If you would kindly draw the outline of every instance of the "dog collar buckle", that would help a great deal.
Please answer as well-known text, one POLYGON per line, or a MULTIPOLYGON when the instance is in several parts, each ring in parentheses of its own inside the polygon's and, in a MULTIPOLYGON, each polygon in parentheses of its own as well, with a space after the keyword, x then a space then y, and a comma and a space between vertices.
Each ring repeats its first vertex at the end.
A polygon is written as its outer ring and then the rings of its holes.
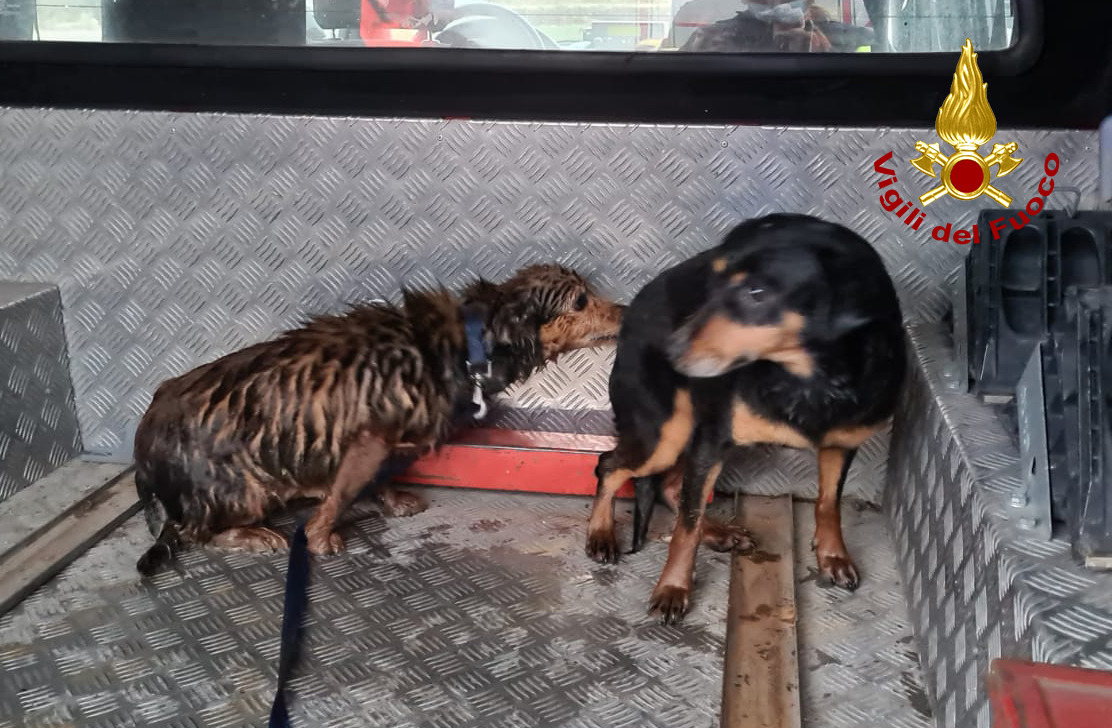
POLYGON ((492 367, 489 361, 481 362, 467 362, 467 369, 473 386, 472 395, 472 402, 477 409, 473 416, 475 420, 481 420, 486 416, 488 409, 482 385, 492 377, 492 367))
POLYGON ((490 379, 493 375, 491 362, 488 359, 487 361, 473 362, 469 361, 467 364, 467 371, 470 378, 478 384, 490 379))
POLYGON ((492 364, 489 360, 483 335, 483 318, 480 311, 473 308, 463 312, 467 349, 466 372, 473 385, 472 402, 477 409, 474 418, 481 421, 487 413, 488 409, 483 392, 483 384, 489 381, 493 375, 492 364))
POLYGON ((479 380, 475 379, 473 388, 472 403, 478 408, 472 417, 476 420, 482 420, 487 415, 488 407, 479 380))

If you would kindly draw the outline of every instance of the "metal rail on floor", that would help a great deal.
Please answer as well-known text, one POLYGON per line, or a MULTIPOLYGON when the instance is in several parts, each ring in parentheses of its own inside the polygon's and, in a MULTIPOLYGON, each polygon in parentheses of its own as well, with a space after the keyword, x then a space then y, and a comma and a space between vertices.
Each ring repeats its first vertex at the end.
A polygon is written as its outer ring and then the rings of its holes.
POLYGON ((730 580, 721 723, 722 728, 800 728, 801 724, 795 602, 793 509, 791 497, 744 496, 739 498, 737 514, 743 526, 751 532, 758 546, 754 552, 733 555, 730 580))
POLYGON ((132 471, 127 470, 68 508, 51 521, 18 543, 0 558, 0 617, 63 569, 95 543, 139 510, 140 504, 136 493, 132 471))
MULTIPOLYGON (((489 429, 466 430, 437 452, 419 459, 396 481, 430 485, 569 495, 593 495, 595 486, 594 470, 599 452, 613 447, 615 438, 602 436, 489 429)), ((140 508, 130 468, 62 512, 51 521, 13 546, 7 553, 0 554, 0 616, 64 568, 82 553, 140 508)), ((632 496, 631 484, 626 484, 618 497, 632 496)))

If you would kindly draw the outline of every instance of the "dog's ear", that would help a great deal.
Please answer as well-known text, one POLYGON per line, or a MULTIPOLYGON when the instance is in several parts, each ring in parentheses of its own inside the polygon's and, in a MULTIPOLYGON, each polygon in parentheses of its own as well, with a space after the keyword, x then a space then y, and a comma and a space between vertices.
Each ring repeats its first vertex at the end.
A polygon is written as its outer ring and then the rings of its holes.
POLYGON ((403 307, 407 309, 413 309, 421 307, 422 301, 419 293, 403 286, 401 289, 401 295, 403 307))
POLYGON ((809 315, 805 314, 807 321, 805 327, 808 337, 816 340, 827 341, 835 340, 872 321, 874 317, 857 307, 847 306, 845 301, 836 299, 836 293, 824 292, 815 297, 809 306, 805 304, 800 308, 802 313, 810 309, 809 315))
POLYGON ((542 323, 540 306, 530 297, 520 299, 510 296, 505 296, 497 307, 493 310, 491 320, 491 327, 495 333, 496 337, 505 342, 517 340, 528 337, 535 337, 542 323))
POLYGON ((839 338, 872 321, 873 317, 859 311, 840 309, 833 306, 827 306, 825 315, 819 318, 818 325, 813 329, 822 339, 833 340, 839 338))
POLYGON ((405 288, 401 291, 403 306, 412 320, 427 322, 431 326, 438 326, 445 322, 453 320, 455 313, 455 300, 451 293, 442 287, 429 292, 413 291, 405 288))
POLYGON ((480 278, 466 286, 463 293, 463 298, 468 301, 478 301, 486 304, 489 309, 498 301, 501 295, 499 286, 483 278, 480 278))

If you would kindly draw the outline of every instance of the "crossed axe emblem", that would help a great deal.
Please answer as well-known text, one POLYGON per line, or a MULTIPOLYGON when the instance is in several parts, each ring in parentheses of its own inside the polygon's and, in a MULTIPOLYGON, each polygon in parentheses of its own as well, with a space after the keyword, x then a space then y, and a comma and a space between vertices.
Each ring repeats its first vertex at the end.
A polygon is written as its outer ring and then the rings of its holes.
POLYGON ((992 186, 991 166, 998 166, 996 177, 1006 176, 1024 160, 1010 156, 1018 149, 1018 143, 994 144, 989 155, 982 157, 971 144, 961 144, 953 155, 942 154, 939 143, 928 144, 917 140, 914 148, 922 155, 910 161, 914 167, 929 177, 939 177, 934 165, 941 166, 941 185, 918 197, 922 205, 928 205, 943 195, 948 193, 958 199, 969 200, 984 194, 1007 208, 1012 202, 1012 197, 992 186))

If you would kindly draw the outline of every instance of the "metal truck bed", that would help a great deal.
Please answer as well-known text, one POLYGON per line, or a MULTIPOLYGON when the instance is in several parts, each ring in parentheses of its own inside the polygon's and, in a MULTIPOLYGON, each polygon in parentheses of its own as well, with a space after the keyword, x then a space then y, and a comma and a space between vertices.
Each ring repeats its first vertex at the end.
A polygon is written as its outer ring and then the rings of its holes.
MULTIPOLYGON (((670 518, 657 512, 647 548, 614 566, 599 566, 582 554, 588 499, 429 487, 430 509, 413 518, 385 519, 371 505, 358 505, 345 530, 348 553, 312 563, 309 618, 303 661, 291 686, 297 725, 338 727, 482 726, 591 728, 718 726, 730 556, 701 550, 695 604, 681 627, 664 627, 646 614, 647 598, 664 560, 670 518)), ((286 557, 195 549, 183 553, 179 568, 143 584, 134 569, 135 560, 151 540, 141 515, 134 516, 0 620, 0 728, 49 726, 203 728, 265 725, 277 667, 286 557)), ((801 698, 805 726, 928 726, 930 720, 890 541, 880 512, 855 501, 846 507, 846 533, 866 580, 856 595, 816 586, 810 549, 811 505, 796 504, 801 698)), ((100 476, 102 464, 72 468, 69 483, 100 476)), ((619 505, 619 524, 629 533, 628 504, 619 505)), ((713 508, 730 509, 730 498, 723 496, 713 508)), ((291 531, 289 516, 278 523, 291 531)))

